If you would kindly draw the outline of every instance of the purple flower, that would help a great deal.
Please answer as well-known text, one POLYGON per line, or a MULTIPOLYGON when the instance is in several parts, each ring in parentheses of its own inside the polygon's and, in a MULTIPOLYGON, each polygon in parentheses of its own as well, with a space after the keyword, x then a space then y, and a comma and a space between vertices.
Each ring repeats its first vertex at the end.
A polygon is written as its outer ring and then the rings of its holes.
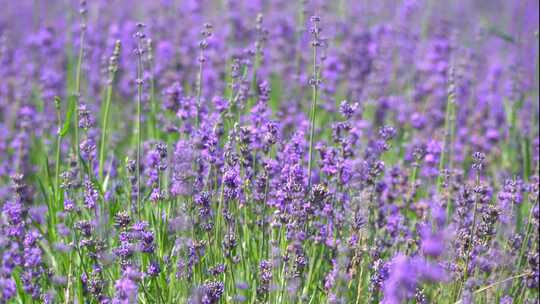
POLYGON ((114 286, 116 291, 115 296, 112 301, 113 304, 130 304, 137 303, 138 288, 138 284, 137 282, 140 278, 140 274, 134 268, 128 267, 123 273, 121 278, 115 282, 114 286))
POLYGON ((0 291, 1 289, 0 296, 0 302, 7 302, 15 296, 16 292, 16 285, 15 281, 11 278, 6 278, 0 277, 0 291))
POLYGON ((432 232, 430 227, 427 225, 421 229, 421 248, 424 255, 432 257, 439 257, 443 252, 445 248, 444 239, 443 234, 439 232, 437 233, 432 232))
POLYGON ((161 268, 159 263, 157 262, 151 262, 148 267, 147 271, 147 275, 151 277, 155 277, 159 275, 161 272, 161 268))
POLYGON ((98 203, 99 195, 98 191, 95 189, 93 184, 91 181, 87 180, 84 185, 85 186, 84 197, 84 204, 86 208, 90 209, 94 209, 98 203))
POLYGON ((402 254, 397 254, 392 260, 389 272, 389 277, 384 283, 383 293, 384 297, 382 303, 389 304, 399 304, 414 297, 416 288, 420 283, 429 282, 438 282, 446 280, 446 274, 440 266, 429 262, 418 257, 408 257, 402 254))

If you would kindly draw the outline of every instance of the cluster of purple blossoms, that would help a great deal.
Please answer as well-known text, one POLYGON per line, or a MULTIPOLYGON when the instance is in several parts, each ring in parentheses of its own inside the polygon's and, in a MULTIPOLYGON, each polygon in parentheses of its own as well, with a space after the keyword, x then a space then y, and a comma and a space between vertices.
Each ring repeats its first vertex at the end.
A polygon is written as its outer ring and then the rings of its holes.
POLYGON ((0 303, 181 303, 204 304, 231 303, 536 303, 540 284, 539 127, 538 51, 538 2, 534 0, 512 1, 359 1, 286 0, 170 1, 35 1, 23 0, 6 4, 0 13, 0 284, 0 303))

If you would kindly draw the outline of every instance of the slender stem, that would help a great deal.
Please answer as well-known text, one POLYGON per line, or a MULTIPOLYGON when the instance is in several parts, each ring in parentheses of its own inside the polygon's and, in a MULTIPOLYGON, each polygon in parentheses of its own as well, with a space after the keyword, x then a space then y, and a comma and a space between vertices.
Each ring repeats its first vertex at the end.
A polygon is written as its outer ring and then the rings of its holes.
POLYGON ((220 237, 221 225, 222 212, 221 209, 223 208, 224 192, 224 182, 222 178, 220 189, 220 192, 216 217, 215 230, 215 234, 214 239, 216 247, 217 246, 219 246, 220 237))
POLYGON ((450 110, 449 103, 447 103, 445 118, 445 129, 443 145, 441 152, 441 155, 439 161, 439 172, 437 180, 437 192, 441 193, 440 192, 442 186, 443 174, 442 174, 445 167, 446 157, 447 136, 447 132, 448 128, 447 125, 449 121, 449 116, 450 110))
POLYGON ((301 64, 302 58, 300 50, 302 47, 300 41, 301 43, 301 37, 303 33, 305 30, 304 26, 305 20, 305 2, 304 0, 300 0, 300 5, 299 5, 297 21, 298 26, 295 32, 295 36, 297 43, 296 47, 295 66, 295 72, 297 76, 300 75, 301 69, 301 64))
POLYGON ((62 125, 61 117, 60 100, 55 98, 56 107, 57 121, 58 125, 57 136, 56 150, 55 161, 55 185, 57 200, 60 196, 59 195, 60 191, 59 186, 60 164, 60 157, 61 143, 62 137, 61 133, 62 125))
MULTIPOLYGON (((361 297, 363 288, 362 288, 364 272, 365 267, 364 266, 363 259, 364 258, 360 259, 358 263, 360 267, 360 271, 358 275, 357 285, 356 296, 356 304, 363 303, 359 300, 361 300, 361 297)), ((361 240, 360 238, 359 244, 363 242, 363 236, 361 240)), ((359 254, 362 256, 365 254, 363 252, 359 254)), ((355 280, 351 280, 352 283, 355 280)))
POLYGON ((269 177, 267 174, 266 178, 264 194, 263 206, 262 217, 262 233, 261 254, 263 258, 267 258, 268 254, 268 248, 265 248, 265 245, 267 245, 266 234, 267 234, 266 219, 267 207, 267 203, 269 187, 269 177))
POLYGON ((166 303, 166 302, 163 296, 163 292, 161 288, 158 280, 156 279, 158 278, 154 278, 154 282, 156 285, 160 298, 162 302, 162 303, 166 303))
POLYGON ((79 44, 79 51, 76 71, 75 86, 74 101, 75 99, 75 116, 74 114, 75 124, 74 128, 75 130, 75 145, 77 168, 79 164, 79 129, 79 117, 78 112, 80 95, 81 95, 80 89, 82 65, 84 53, 85 29, 85 22, 83 19, 83 24, 81 28, 81 32, 79 44))
POLYGON ((197 88, 196 90, 197 108, 196 125, 198 126, 200 122, 201 99, 202 91, 202 79, 203 71, 204 51, 202 47, 200 50, 199 65, 199 69, 197 77, 197 88))
MULTIPOLYGON (((474 204, 473 215, 473 220, 471 230, 470 248, 469 249, 466 257, 465 264, 465 271, 462 284, 466 284, 465 283, 468 277, 470 269, 469 268, 470 256, 473 249, 474 243, 474 239, 476 232, 477 210, 479 198, 478 197, 478 193, 477 193, 474 204)), ((477 172, 476 181, 476 187, 479 187, 480 181, 480 174, 481 173, 477 172)))
POLYGON ((361 303, 362 287, 362 279, 364 268, 365 267, 361 267, 361 270, 359 276, 358 284, 357 288, 356 301, 355 303, 357 304, 361 303))
POLYGON ((107 88, 105 103, 105 107, 104 112, 101 133, 100 151, 99 156, 99 179, 103 182, 103 169, 105 150, 106 141, 106 137, 108 126, 110 107, 111 100, 112 96, 112 83, 110 83, 107 88))
POLYGON ((159 138, 159 132, 157 126, 157 121, 156 117, 157 109, 157 102, 155 94, 156 92, 155 76, 153 48, 151 39, 148 39, 147 44, 147 64, 146 68, 149 73, 149 78, 150 100, 150 111, 148 127, 151 138, 155 139, 159 138))
POLYGON ((106 94, 105 102, 105 106, 102 125, 102 128, 99 159, 99 179, 103 182, 103 170, 105 150, 106 138, 108 127, 110 107, 112 96, 114 79, 118 64, 117 62, 120 51, 120 40, 116 41, 113 53, 109 61, 109 75, 106 94))
MULTIPOLYGON (((493 283, 489 285, 483 287, 474 291, 473 294, 478 294, 490 289, 494 287, 509 281, 526 276, 531 274, 529 272, 525 272, 518 275, 515 275, 499 281, 493 283)), ((456 302, 454 303, 456 304, 460 304, 463 302, 460 300, 456 302)))
MULTIPOLYGON (((453 165, 454 157, 453 159, 454 148, 456 120, 456 108, 455 95, 453 91, 450 96, 448 106, 450 107, 449 118, 449 137, 450 135, 448 146, 448 172, 450 178, 452 175, 453 165)), ((447 201, 447 218, 450 218, 452 209, 451 202, 451 187, 449 187, 448 190, 449 191, 447 201)))
MULTIPOLYGON (((455 101, 456 97, 455 92, 455 83, 453 66, 451 67, 449 73, 449 79, 448 96, 447 100, 445 117, 444 136, 443 146, 439 163, 439 174, 437 178, 437 183, 436 185, 437 193, 441 192, 443 177, 443 171, 448 160, 448 170, 450 175, 451 173, 453 162, 452 157, 453 147, 453 143, 455 135, 455 101)), ((447 216, 449 219, 452 208, 450 199, 448 197, 447 206, 447 216)))
POLYGON ((64 296, 64 303, 66 304, 70 303, 70 302, 71 297, 70 292, 72 284, 72 261, 73 261, 70 257, 69 262, 69 267, 68 272, 67 285, 64 296))
POLYGON ((413 165, 411 176, 410 191, 409 189, 410 192, 406 199, 407 199, 407 209, 409 206, 409 202, 413 200, 413 195, 415 194, 416 186, 416 182, 418 171, 420 164, 419 162, 415 162, 413 165))
POLYGON ((528 220, 526 233, 521 246, 518 261, 518 267, 521 267, 522 262, 524 254, 525 254, 525 250, 529 242, 529 239, 532 228, 532 219, 534 211, 534 207, 535 206, 531 205, 528 220))
POLYGON ((155 94, 155 89, 156 91, 155 84, 155 80, 153 74, 153 68, 151 68, 152 70, 152 75, 150 81, 150 92, 151 98, 150 96, 151 104, 151 110, 152 124, 151 129, 153 134, 152 135, 153 138, 159 138, 157 124, 156 120, 157 121, 156 117, 157 109, 155 94))
POLYGON ((136 108, 137 116, 137 128, 136 167, 137 206, 137 210, 140 214, 141 200, 141 195, 140 172, 141 145, 141 138, 142 140, 141 131, 141 110, 143 89, 142 68, 143 70, 142 55, 142 49, 141 40, 140 38, 138 43, 137 66, 137 110, 136 108))
POLYGON ((256 18, 256 38, 254 59, 253 66, 251 82, 251 89, 254 93, 251 98, 250 97, 248 103, 244 109, 249 112, 250 108, 254 106, 257 101, 258 86, 257 81, 257 73, 262 61, 262 53, 264 38, 264 32, 262 27, 263 15, 259 13, 256 18))
POLYGON ((313 75, 312 84, 312 103, 310 117, 309 149, 308 172, 308 190, 311 186, 311 181, 313 161, 313 147, 314 135, 316 119, 316 112, 318 97, 318 89, 319 75, 317 65, 317 50, 319 42, 318 25, 318 21, 314 21, 314 39, 312 43, 312 71, 313 75))
MULTIPOLYGON (((522 242, 517 261, 517 268, 518 270, 522 267, 524 255, 525 255, 525 250, 527 249, 531 232, 532 228, 532 219, 533 215, 534 205, 531 205, 529 213, 528 221, 525 236, 522 242)), ((513 291, 515 287, 516 286, 512 286, 513 291)), ((520 286, 519 285, 518 290, 522 287, 520 286)))
POLYGON ((203 39, 199 43, 199 47, 200 51, 198 60, 199 64, 199 69, 197 77, 197 108, 196 122, 196 126, 199 126, 200 120, 202 88, 203 68, 204 63, 206 59, 204 56, 204 50, 208 47, 208 43, 207 39, 212 35, 212 25, 208 23, 204 23, 204 29, 202 35, 203 39))

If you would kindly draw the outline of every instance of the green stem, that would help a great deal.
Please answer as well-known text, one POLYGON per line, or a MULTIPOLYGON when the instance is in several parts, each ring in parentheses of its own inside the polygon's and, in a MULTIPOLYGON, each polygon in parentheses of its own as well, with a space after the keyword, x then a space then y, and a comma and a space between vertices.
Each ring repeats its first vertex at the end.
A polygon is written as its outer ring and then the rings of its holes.
MULTIPOLYGON (((451 168, 453 164, 452 156, 453 148, 453 143, 455 135, 455 90, 454 71, 452 66, 449 72, 449 83, 448 94, 445 117, 443 150, 442 148, 439 164, 439 172, 436 185, 437 193, 441 193, 444 167, 445 169, 448 156, 448 168, 449 174, 451 174, 451 168)), ((451 214, 452 208, 450 199, 447 200, 447 217, 449 218, 451 214)))
POLYGON ((318 79, 317 56, 317 49, 319 41, 318 33, 317 22, 314 22, 314 39, 312 49, 312 63, 313 67, 312 74, 313 72, 312 95, 312 103, 310 117, 310 123, 309 146, 308 173, 308 190, 311 186, 311 181, 313 162, 313 145, 315 128, 316 116, 316 112, 318 97, 318 79))
POLYGON ((60 101, 60 99, 56 97, 55 99, 56 107, 57 121, 58 125, 57 136, 56 150, 55 161, 55 182, 56 196, 58 200, 60 196, 59 194, 60 192, 59 186, 60 166, 60 157, 61 143, 62 137, 61 133, 62 127, 60 101))
POLYGON ((80 89, 81 77, 82 64, 84 52, 85 30, 84 27, 81 32, 79 44, 79 51, 76 71, 75 86, 74 101, 75 99, 75 111, 74 115, 75 123, 75 145, 77 168, 79 164, 79 129, 79 114, 78 112, 80 95, 81 95, 80 89))
POLYGON ((418 171, 420 164, 417 162, 413 164, 413 168, 412 170, 411 177, 410 192, 407 198, 407 211, 409 207, 409 201, 410 203, 413 199, 413 195, 415 194, 416 186, 416 182, 418 171))
MULTIPOLYGON (((364 268, 365 270, 364 264, 362 260, 360 260, 360 271, 358 275, 356 297, 356 304, 363 303, 359 300, 361 300, 362 290, 363 290, 362 286, 364 273, 364 268)), ((352 283, 355 280, 351 280, 352 283)), ((363 252, 362 255, 364 255, 363 252)))
MULTIPOLYGON (((527 272, 526 273, 522 273, 518 275, 512 276, 502 280, 498 281, 486 286, 481 288, 474 291, 473 294, 478 294, 490 289, 494 287, 509 281, 519 278, 529 275, 531 274, 527 272)), ((455 302, 455 304, 460 304, 462 303, 461 299, 460 301, 455 302)))
POLYGON ((99 173, 98 175, 101 182, 103 182, 103 170, 105 150, 106 142, 106 138, 108 127, 110 107, 112 97, 113 87, 114 80, 118 65, 118 58, 120 51, 120 42, 118 39, 115 44, 114 50, 109 62, 109 75, 107 88, 105 100, 105 106, 102 125, 101 134, 101 138, 99 160, 99 173))
MULTIPOLYGON (((453 92, 449 98, 448 106, 450 107, 449 118, 449 137, 450 135, 448 146, 448 170, 449 178, 451 178, 452 174, 454 157, 453 159, 454 148, 456 119, 456 107, 455 96, 453 92)), ((451 215, 452 210, 451 199, 451 194, 449 192, 447 200, 447 218, 449 219, 451 215)), ((449 187, 447 191, 451 191, 451 187, 449 187)))
POLYGON ((525 251, 529 242, 529 240, 532 228, 532 219, 533 215, 534 205, 531 205, 529 212, 528 222, 527 224, 526 233, 522 243, 521 246, 518 257, 517 262, 517 268, 520 269, 523 263, 523 259, 525 254, 525 251))
POLYGON ((140 215, 141 199, 140 171, 141 144, 141 138, 142 140, 141 131, 141 115, 142 95, 143 91, 142 68, 142 47, 139 39, 138 51, 137 78, 137 129, 136 166, 137 200, 137 211, 140 215))
POLYGON ((153 70, 152 72, 152 76, 150 80, 150 90, 151 98, 150 96, 151 104, 151 118, 152 124, 151 128, 153 135, 152 133, 152 138, 156 139, 160 137, 158 132, 159 132, 157 125, 157 121, 156 117, 157 109, 155 94, 155 89, 156 91, 155 84, 155 80, 153 74, 153 70))
POLYGON ((99 180, 103 183, 103 170, 105 150, 106 140, 106 136, 108 128, 110 106, 112 95, 112 83, 108 85, 107 90, 105 102, 105 106, 102 125, 101 134, 100 150, 99 157, 99 180))
MULTIPOLYGON (((465 265, 465 271, 463 279, 462 284, 465 284, 466 281, 469 275, 470 268, 469 270, 470 255, 474 245, 474 239, 476 232, 477 210, 479 198, 477 193, 477 197, 475 199, 473 213, 473 220, 472 224, 471 233, 470 247, 466 256, 465 265)), ((480 183, 480 174, 478 171, 476 178, 476 187, 479 187, 480 183)))
POLYGON ((200 50, 199 65, 199 69, 197 77, 197 88, 196 92, 197 106, 196 125, 199 126, 200 120, 201 103, 202 87, 203 64, 204 56, 204 52, 202 48, 200 50))

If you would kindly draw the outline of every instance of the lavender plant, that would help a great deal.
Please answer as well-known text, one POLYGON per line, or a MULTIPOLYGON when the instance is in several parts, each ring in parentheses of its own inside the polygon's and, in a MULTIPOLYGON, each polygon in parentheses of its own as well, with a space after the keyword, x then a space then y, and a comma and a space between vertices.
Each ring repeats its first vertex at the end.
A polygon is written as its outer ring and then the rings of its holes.
POLYGON ((294 1, 47 1, 6 1, 0 13, 0 277, 0 303, 385 303, 504 303, 529 304, 539 302, 540 275, 539 138, 538 1, 531 1, 332 1, 308 0, 294 1))

